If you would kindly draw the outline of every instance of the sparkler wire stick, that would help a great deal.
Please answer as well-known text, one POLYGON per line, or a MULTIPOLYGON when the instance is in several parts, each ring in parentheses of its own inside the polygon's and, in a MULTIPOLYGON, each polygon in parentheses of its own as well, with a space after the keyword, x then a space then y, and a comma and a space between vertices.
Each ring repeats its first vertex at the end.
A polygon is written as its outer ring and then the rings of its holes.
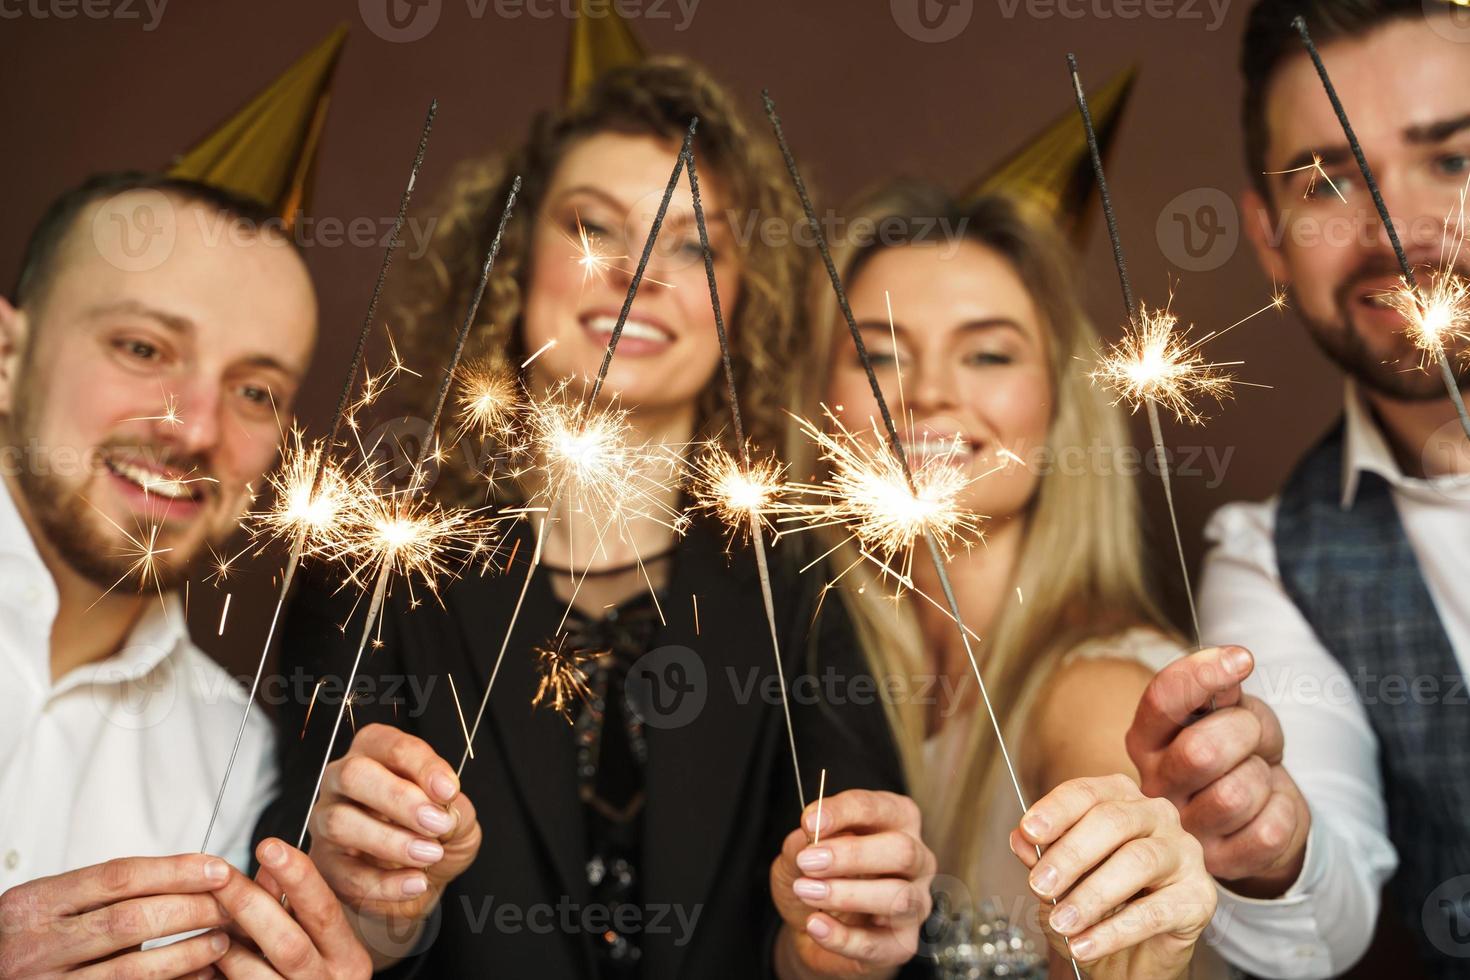
MULTIPOLYGON (((740 411, 732 362, 708 237, 708 232, 699 188, 694 151, 687 142, 684 153, 687 166, 695 219, 698 230, 732 416, 735 440, 739 450, 742 466, 747 473, 751 471, 751 458, 740 411)), ((806 805, 777 629, 770 575, 760 515, 757 508, 751 507, 747 513, 765 612, 769 628, 800 806, 803 811, 806 805)))
POLYGON ((461 776, 467 762, 472 756, 471 746, 479 728, 498 674, 507 650, 515 625, 536 570, 540 562, 544 537, 545 518, 543 517, 536 535, 536 543, 523 584, 483 696, 467 738, 466 747, 456 771, 456 777, 461 776))
POLYGON ((595 403, 611 364, 613 356, 628 317, 677 184, 699 119, 695 116, 690 123, 643 249, 628 288, 626 296, 608 343, 602 364, 586 402, 589 410, 595 403))
MULTIPOLYGON (((864 369, 887 432, 888 442, 908 481, 911 492, 915 492, 913 475, 896 427, 852 311, 820 224, 793 155, 788 146, 774 102, 767 91, 763 89, 762 96, 767 116, 772 126, 783 158, 801 202, 851 336, 864 369)), ((1029 807, 1004 738, 1001 726, 991 701, 965 626, 942 553, 929 528, 924 527, 923 534, 951 616, 957 624, 965 651, 978 685, 985 709, 997 739, 997 743, 1014 791, 1024 813, 1029 807)), ((1073 957, 1071 961, 1077 980, 1081 980, 1080 968, 1073 957)), ((1039 858, 1042 852, 1038 844, 1036 851, 1039 858)))
MULTIPOLYGON (((514 180, 501 215, 498 227, 484 261, 478 283, 457 336, 453 353, 445 368, 428 428, 416 452, 406 497, 410 498, 423 487, 421 476, 430 446, 434 443, 437 426, 469 333, 487 286, 522 180, 517 176, 514 180)), ((340 727, 362 659, 382 607, 387 586, 394 563, 385 556, 382 562, 364 623, 361 639, 347 681, 315 785, 296 845, 299 850, 304 842, 319 794, 326 769, 330 763, 340 727)))
MULTIPOLYGON (((371 295, 333 418, 331 434, 319 453, 308 499, 313 499, 319 490, 329 451, 337 437, 360 366, 365 345, 375 318, 383 287, 395 253, 437 110, 437 99, 430 104, 421 132, 407 184, 402 194, 392 231, 371 295)), ((222 805, 224 797, 273 642, 280 615, 291 587, 305 544, 307 528, 304 522, 298 529, 292 543, 273 615, 268 629, 252 684, 199 852, 205 853, 222 805)))
MULTIPOLYGON (((1393 249, 1404 280, 1411 291, 1417 292, 1416 280, 1373 173, 1319 53, 1310 35, 1303 16, 1298 15, 1291 21, 1310 57, 1354 156, 1393 249)), ((1442 342, 1434 344, 1434 352, 1445 386, 1456 410, 1462 428, 1470 438, 1470 415, 1442 342)))
MULTIPOLYGON (((1090 110, 1080 79, 1076 56, 1069 52, 1067 59, 1078 107, 1084 127, 1098 189, 1130 328, 1135 331, 1139 330, 1138 310, 1125 260, 1115 214, 1106 182, 1102 160, 1090 110)), ((1156 402, 1152 395, 1146 395, 1145 401, 1159 474, 1165 497, 1193 628, 1196 650, 1203 647, 1194 594, 1172 492, 1172 482, 1156 402)))

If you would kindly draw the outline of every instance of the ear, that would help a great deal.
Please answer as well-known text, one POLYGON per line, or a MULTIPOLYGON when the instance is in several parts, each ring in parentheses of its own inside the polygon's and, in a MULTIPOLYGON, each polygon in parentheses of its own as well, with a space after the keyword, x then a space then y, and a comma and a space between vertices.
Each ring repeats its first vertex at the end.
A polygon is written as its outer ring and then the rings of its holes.
POLYGON ((12 305, 8 299, 0 296, 0 415, 10 416, 14 408, 14 394, 19 384, 19 370, 22 353, 27 340, 28 326, 27 314, 12 305))
POLYGON ((1285 233, 1284 224, 1277 226, 1281 219, 1259 192, 1252 188, 1242 192, 1239 204, 1246 235, 1264 272, 1269 275, 1274 283, 1289 283, 1288 265, 1280 247, 1280 240, 1285 233))

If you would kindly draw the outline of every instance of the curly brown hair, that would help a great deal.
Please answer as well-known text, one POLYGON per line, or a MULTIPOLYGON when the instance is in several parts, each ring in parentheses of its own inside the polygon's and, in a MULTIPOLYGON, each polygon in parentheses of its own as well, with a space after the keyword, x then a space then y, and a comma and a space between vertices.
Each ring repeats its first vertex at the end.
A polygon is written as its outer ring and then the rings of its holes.
MULTIPOLYGON (((515 213, 506 228, 501 250, 466 346, 465 363, 489 364, 512 373, 526 357, 521 326, 534 236, 531 217, 538 214, 559 163, 576 142, 605 132, 658 137, 678 144, 694 115, 700 119, 695 144, 700 170, 721 182, 731 213, 757 217, 744 226, 757 229, 773 217, 790 229, 800 220, 800 209, 771 142, 754 138, 729 93, 700 66, 680 58, 662 57, 610 71, 569 105, 537 115, 523 144, 512 153, 467 160, 457 167, 445 199, 436 210, 438 224, 424 261, 413 263, 401 281, 394 322, 421 358, 445 351, 468 306, 514 175, 522 180, 515 213)), ((798 344, 803 257, 794 249, 779 249, 736 234, 740 273, 739 300, 726 314, 742 418, 750 441, 768 450, 779 448, 798 344)), ((717 371, 699 396, 696 437, 729 439, 731 414, 723 375, 717 371)), ((455 502, 485 494, 473 461, 456 452, 439 477, 438 494, 455 502)), ((447 422, 439 434, 447 445, 452 435, 447 422)))

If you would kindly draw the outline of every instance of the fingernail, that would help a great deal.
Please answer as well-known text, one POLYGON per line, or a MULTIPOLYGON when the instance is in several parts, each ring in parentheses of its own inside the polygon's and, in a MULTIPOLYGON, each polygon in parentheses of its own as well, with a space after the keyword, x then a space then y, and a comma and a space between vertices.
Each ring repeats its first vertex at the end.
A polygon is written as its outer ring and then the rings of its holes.
POLYGON ((1079 939, 1070 943, 1070 949, 1074 957, 1082 959, 1088 959, 1092 956, 1095 946, 1094 941, 1090 938, 1079 939))
POLYGON ((1050 923, 1053 929, 1059 932, 1066 932, 1075 926, 1081 916, 1075 906, 1063 905, 1054 910, 1050 918, 1050 923))
POLYGON ((221 954, 227 950, 229 946, 229 939, 224 933, 216 932, 211 936, 209 944, 212 951, 217 954, 221 954))
POLYGON ((211 882, 220 883, 228 879, 230 872, 229 866, 223 861, 218 859, 214 859, 207 862, 203 869, 204 877, 211 882))
POLYGON ((438 773, 430 778, 430 790, 439 799, 444 802, 452 800, 459 790, 454 779, 445 773, 438 773))
POLYGON ((428 888, 427 880, 421 876, 415 876, 404 880, 401 889, 403 895, 409 897, 414 897, 424 894, 428 888))
POLYGON ((1008 837, 1008 845, 1017 858, 1023 857, 1023 849, 1025 846, 1025 842, 1019 838, 1013 831, 1008 837))
POLYGON ((806 930, 808 934, 818 939, 825 939, 830 935, 831 931, 830 926, 826 920, 817 916, 813 916, 806 922, 806 930))
POLYGON ((1039 814, 1029 813, 1021 820, 1021 829, 1034 840, 1041 839, 1049 828, 1048 822, 1039 814))
POLYGON ((443 848, 438 842, 422 840, 414 840, 407 848, 408 853, 413 860, 427 864, 432 864, 441 860, 444 854, 443 848))
POLYGON ((263 864, 274 867, 279 865, 285 860, 286 854, 283 844, 272 841, 263 848, 260 856, 263 864))
POLYGON ((815 834, 819 831, 829 829, 832 823, 832 819, 829 814, 823 813, 819 815, 816 811, 810 811, 804 820, 804 824, 809 833, 815 834), (820 823, 818 818, 820 815, 820 823))
POLYGON ((806 848, 796 856, 796 863, 801 870, 811 872, 825 870, 831 865, 833 856, 831 851, 826 848, 806 848))
POLYGON ((1047 865, 1037 869, 1029 880, 1034 891, 1043 896, 1049 895, 1056 886, 1058 879, 1058 872, 1051 866, 1047 865))
POLYGON ((830 888, 825 882, 803 878, 796 881, 793 886, 794 893, 799 897, 805 900, 824 900, 830 895, 830 888))
POLYGON ((428 832, 435 835, 448 832, 453 827, 453 821, 447 812, 436 806, 425 804, 418 809, 417 815, 420 825, 428 832))
POLYGON ((1252 658, 1248 651, 1239 647, 1230 647, 1225 655, 1226 666, 1234 674, 1245 674, 1251 668, 1252 658))

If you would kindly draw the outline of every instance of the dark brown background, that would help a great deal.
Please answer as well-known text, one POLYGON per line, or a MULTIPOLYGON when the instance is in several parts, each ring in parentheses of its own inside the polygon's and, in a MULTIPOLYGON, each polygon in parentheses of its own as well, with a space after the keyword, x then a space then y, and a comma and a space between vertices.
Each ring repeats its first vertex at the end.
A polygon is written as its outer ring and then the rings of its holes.
MULTIPOLYGON (((688 23, 673 3, 645 0, 633 28, 653 52, 678 52, 702 60, 742 96, 754 120, 763 85, 778 99, 790 138, 827 206, 877 179, 904 171, 961 186, 1073 102, 1063 55, 1075 51, 1092 86, 1131 63, 1142 70, 1109 170, 1125 244, 1139 295, 1162 302, 1171 278, 1179 279, 1175 310, 1204 327, 1220 327, 1265 303, 1270 287, 1243 242, 1213 271, 1189 272, 1172 263, 1182 255, 1176 213, 1192 218, 1203 187, 1235 195, 1244 184, 1235 58, 1247 3, 1227 0, 1223 24, 1202 0, 1156 3, 1154 16, 1125 0, 1073 2, 1070 17, 1043 2, 974 0, 966 26, 950 41, 922 42, 904 31, 889 0, 701 1, 688 23)), ((351 28, 325 133, 313 210, 317 216, 391 218, 425 106, 436 95, 441 107, 416 202, 429 203, 453 160, 518 141, 534 109, 561 96, 570 0, 545 0, 550 17, 504 16, 491 1, 476 18, 470 0, 443 0, 438 24, 421 40, 398 44, 375 36, 350 0, 172 1, 150 32, 146 9, 120 0, 62 20, 67 0, 7 0, 0 23, 5 179, 0 188, 0 275, 11 281, 26 234, 52 195, 94 170, 157 166, 206 131, 341 21, 351 28)), ((1290 313, 1259 318, 1212 347, 1216 360, 1245 360, 1239 376, 1270 389, 1247 388, 1202 430, 1166 425, 1170 443, 1234 451, 1222 486, 1208 488, 1204 476, 1179 478, 1178 498, 1191 558, 1197 563, 1203 517, 1225 501, 1266 496, 1339 407, 1338 381, 1290 313)), ((381 254, 378 248, 313 244, 306 251, 322 297, 323 341, 302 410, 317 429, 330 405, 381 254)), ((252 668, 269 603, 269 568, 259 564, 224 588, 236 592, 227 637, 214 639, 223 592, 199 584, 191 598, 196 637, 239 671, 252 668)), ((1109 333, 1122 313, 1101 221, 1088 241, 1085 272, 1091 311, 1109 333)), ((1173 559, 1156 480, 1144 481, 1161 579, 1173 584, 1173 559)))

